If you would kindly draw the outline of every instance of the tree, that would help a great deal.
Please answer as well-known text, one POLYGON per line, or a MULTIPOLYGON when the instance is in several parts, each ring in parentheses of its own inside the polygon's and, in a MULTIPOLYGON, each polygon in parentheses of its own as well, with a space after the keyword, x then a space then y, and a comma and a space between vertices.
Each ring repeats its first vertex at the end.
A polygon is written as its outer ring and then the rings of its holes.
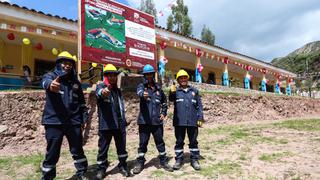
POLYGON ((184 4, 183 0, 177 0, 177 5, 173 6, 172 7, 172 14, 168 17, 167 22, 167 28, 170 30, 172 30, 182 34, 188 36, 192 34, 192 21, 190 17, 188 15, 188 7, 185 5, 184 4))
POLYGON ((210 44, 210 45, 214 45, 215 43, 215 36, 209 28, 204 25, 204 26, 201 33, 201 40, 206 42, 210 44))
POLYGON ((158 24, 157 13, 157 9, 156 11, 155 5, 153 0, 141 0, 139 10, 147 13, 154 16, 155 20, 155 23, 158 24))
POLYGON ((173 31, 173 16, 171 15, 169 15, 167 21, 167 28, 168 30, 173 31))

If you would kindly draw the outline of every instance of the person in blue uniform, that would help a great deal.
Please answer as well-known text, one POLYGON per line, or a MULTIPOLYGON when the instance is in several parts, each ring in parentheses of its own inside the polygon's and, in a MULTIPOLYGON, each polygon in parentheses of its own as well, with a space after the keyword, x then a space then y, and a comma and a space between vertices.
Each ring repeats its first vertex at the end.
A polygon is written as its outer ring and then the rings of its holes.
POLYGON ((64 51, 59 54, 56 63, 55 70, 44 75, 41 84, 46 92, 46 100, 42 119, 42 123, 45 128, 45 136, 47 144, 45 159, 42 164, 42 180, 51 180, 55 178, 56 174, 56 163, 58 162, 60 155, 60 151, 63 139, 65 135, 69 144, 70 151, 74 160, 74 164, 77 170, 75 175, 80 179, 86 179, 84 175, 86 173, 88 164, 83 149, 82 125, 84 125, 87 117, 87 112, 83 93, 80 82, 78 81, 75 69, 75 64, 77 59, 68 52, 64 51))
POLYGON ((150 138, 150 134, 152 134, 158 151, 159 153, 160 167, 168 171, 173 171, 172 167, 168 163, 168 159, 166 154, 165 143, 163 139, 163 133, 164 129, 163 126, 163 122, 167 114, 167 100, 165 95, 161 88, 161 86, 155 82, 155 70, 149 63, 143 67, 144 82, 138 85, 137 90, 137 94, 140 99, 140 110, 137 123, 139 126, 139 141, 138 156, 136 160, 136 164, 133 170, 133 174, 138 174, 144 169, 145 157, 147 150, 148 143, 150 138))
POLYGON ((127 165, 126 161, 128 156, 126 149, 126 128, 127 124, 125 116, 125 110, 123 98, 121 91, 117 86, 117 77, 119 73, 114 65, 108 64, 103 68, 104 78, 102 83, 98 84, 96 90, 98 110, 99 126, 99 138, 98 143, 99 149, 97 159, 97 163, 98 167, 97 172, 96 179, 103 179, 106 175, 106 171, 109 164, 108 159, 108 152, 110 145, 112 137, 114 138, 115 143, 117 151, 119 162, 118 167, 122 175, 126 177, 130 177, 130 172, 127 165))
POLYGON ((203 109, 202 105, 201 98, 197 89, 188 85, 188 81, 189 77, 188 73, 184 70, 180 70, 176 76, 179 86, 172 85, 170 89, 169 96, 169 101, 172 101, 174 104, 174 108, 173 125, 175 129, 176 144, 174 149, 176 155, 175 159, 176 161, 173 167, 174 170, 179 170, 182 166, 183 162, 184 140, 187 133, 189 140, 189 145, 191 166, 196 170, 202 169, 199 163, 200 152, 198 147, 198 143, 197 139, 198 135, 198 127, 201 127, 203 122, 203 109))

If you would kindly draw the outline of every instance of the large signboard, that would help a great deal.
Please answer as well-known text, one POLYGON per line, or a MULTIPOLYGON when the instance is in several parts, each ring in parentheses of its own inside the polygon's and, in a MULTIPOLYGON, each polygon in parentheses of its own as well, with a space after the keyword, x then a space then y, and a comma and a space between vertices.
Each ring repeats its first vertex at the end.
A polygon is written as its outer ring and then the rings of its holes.
POLYGON ((154 17, 113 1, 107 0, 81 0, 81 42, 80 44, 82 60, 104 64, 111 63, 118 66, 135 69, 141 69, 146 64, 150 64, 156 67, 156 45, 155 32, 154 17))

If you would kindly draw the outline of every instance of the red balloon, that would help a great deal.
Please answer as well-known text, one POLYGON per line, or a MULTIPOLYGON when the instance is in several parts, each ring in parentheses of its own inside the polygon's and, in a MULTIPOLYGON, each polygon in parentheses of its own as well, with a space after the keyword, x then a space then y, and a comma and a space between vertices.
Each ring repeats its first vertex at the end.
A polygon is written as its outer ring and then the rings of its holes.
POLYGON ((163 49, 165 49, 167 47, 167 43, 164 41, 163 40, 160 44, 160 48, 163 49))
POLYGON ((15 35, 13 33, 9 33, 8 32, 7 37, 9 40, 14 40, 15 39, 15 35))
POLYGON ((37 50, 42 50, 43 48, 43 47, 42 43, 37 43, 35 47, 37 50))
POLYGON ((264 68, 263 67, 262 71, 265 75, 267 72, 268 71, 264 68))
POLYGON ((229 58, 227 57, 225 57, 223 61, 225 63, 223 64, 228 64, 229 62, 229 58))
POLYGON ((195 52, 197 57, 201 57, 203 55, 203 51, 202 53, 201 49, 196 49, 196 51, 195 52))
POLYGON ((246 70, 248 71, 252 71, 253 70, 252 66, 248 65, 247 67, 246 65, 246 70))

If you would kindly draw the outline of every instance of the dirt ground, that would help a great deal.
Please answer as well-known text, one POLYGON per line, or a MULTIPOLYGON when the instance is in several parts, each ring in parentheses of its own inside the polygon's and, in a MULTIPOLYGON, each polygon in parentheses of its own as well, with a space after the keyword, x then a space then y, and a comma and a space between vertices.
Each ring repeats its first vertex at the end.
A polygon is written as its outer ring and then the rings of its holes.
MULTIPOLYGON (((185 153, 185 164, 181 170, 173 172, 167 172, 159 168, 159 162, 157 158, 158 153, 154 145, 153 139, 150 139, 149 148, 146 158, 146 166, 143 173, 126 179, 227 179, 320 179, 320 118, 302 118, 297 120, 261 121, 253 121, 236 123, 232 122, 221 125, 206 125, 200 129, 199 138, 199 145, 202 157, 200 161, 202 167, 202 171, 194 171, 189 163, 188 142, 186 138, 185 153)), ((1 152, 0 159, 0 179, 40 179, 40 171, 39 167, 43 158, 44 147, 39 147, 32 154, 26 153, 12 155, 1 152)), ((60 160, 57 166, 57 179, 70 179, 74 172, 73 162, 66 146, 64 146, 62 152, 60 160)), ((89 170, 87 175, 91 180, 95 175, 95 168, 97 149, 97 138, 95 137, 85 145, 86 154, 89 161, 89 170)), ((109 153, 109 160, 111 164, 107 171, 108 175, 105 179, 125 179, 118 172, 116 165, 118 164, 114 146, 112 146, 109 153)), ((138 136, 135 134, 128 135, 127 149, 129 154, 128 163, 132 169, 137 152, 138 136)), ((166 129, 165 136, 166 145, 170 160, 171 166, 174 162, 174 139, 173 130, 166 129)))
MULTIPOLYGON (((202 171, 194 171, 189 164, 188 140, 185 141, 185 164, 181 170, 169 173, 159 168, 158 153, 151 138, 146 157, 147 161, 145 170, 141 174, 128 178, 132 179, 260 179, 320 179, 320 100, 304 98, 281 96, 242 95, 225 93, 221 94, 213 94, 207 93, 202 95, 206 124, 200 131, 198 139, 202 157, 200 161, 202 167, 202 171), (298 121, 287 118, 297 119, 298 116, 298 121)), ((41 119, 45 97, 42 91, 34 92, 16 92, 0 93, 0 180, 23 179, 40 179, 41 175, 40 167, 44 157, 45 147, 44 129, 41 125, 41 119)), ((127 149, 129 154, 128 163, 131 169, 137 155, 138 139, 136 119, 139 109, 139 100, 135 94, 129 93, 125 95, 126 119, 131 123, 127 128, 127 149)), ((90 166, 87 176, 93 179, 95 173, 97 150, 97 113, 95 98, 88 98, 87 104, 92 116, 92 124, 88 128, 88 141, 84 148, 90 166)), ((70 179, 74 173, 73 161, 68 150, 68 143, 64 142, 60 160, 57 165, 57 179, 70 179)), ((171 105, 168 111, 168 120, 165 125, 165 140, 168 154, 170 158, 170 164, 174 165, 174 137, 172 124, 173 106, 171 105)), ((109 157, 110 165, 106 179, 124 179, 118 172, 116 166, 118 162, 114 145, 110 148, 109 157)))
MULTIPOLYGON (((306 98, 268 95, 245 95, 224 93, 220 94, 214 93, 203 93, 202 100, 205 120, 207 125, 211 126, 242 122, 268 121, 266 120, 276 121, 280 119, 320 115, 320 100, 306 98)), ((25 154, 37 152, 45 146, 44 131, 41 124, 45 95, 42 91, 27 91, 23 92, 0 92, 0 154, 25 154)), ((132 136, 137 135, 137 126, 136 119, 139 112, 139 100, 134 93, 124 93, 125 100, 126 114, 127 121, 132 123, 127 128, 128 135, 132 136)), ((97 109, 94 94, 86 94, 87 98, 87 106, 89 107, 92 123, 87 129, 89 141, 97 137, 98 127, 97 109)), ((169 102, 168 117, 165 126, 167 130, 172 131, 173 104, 169 102)))

